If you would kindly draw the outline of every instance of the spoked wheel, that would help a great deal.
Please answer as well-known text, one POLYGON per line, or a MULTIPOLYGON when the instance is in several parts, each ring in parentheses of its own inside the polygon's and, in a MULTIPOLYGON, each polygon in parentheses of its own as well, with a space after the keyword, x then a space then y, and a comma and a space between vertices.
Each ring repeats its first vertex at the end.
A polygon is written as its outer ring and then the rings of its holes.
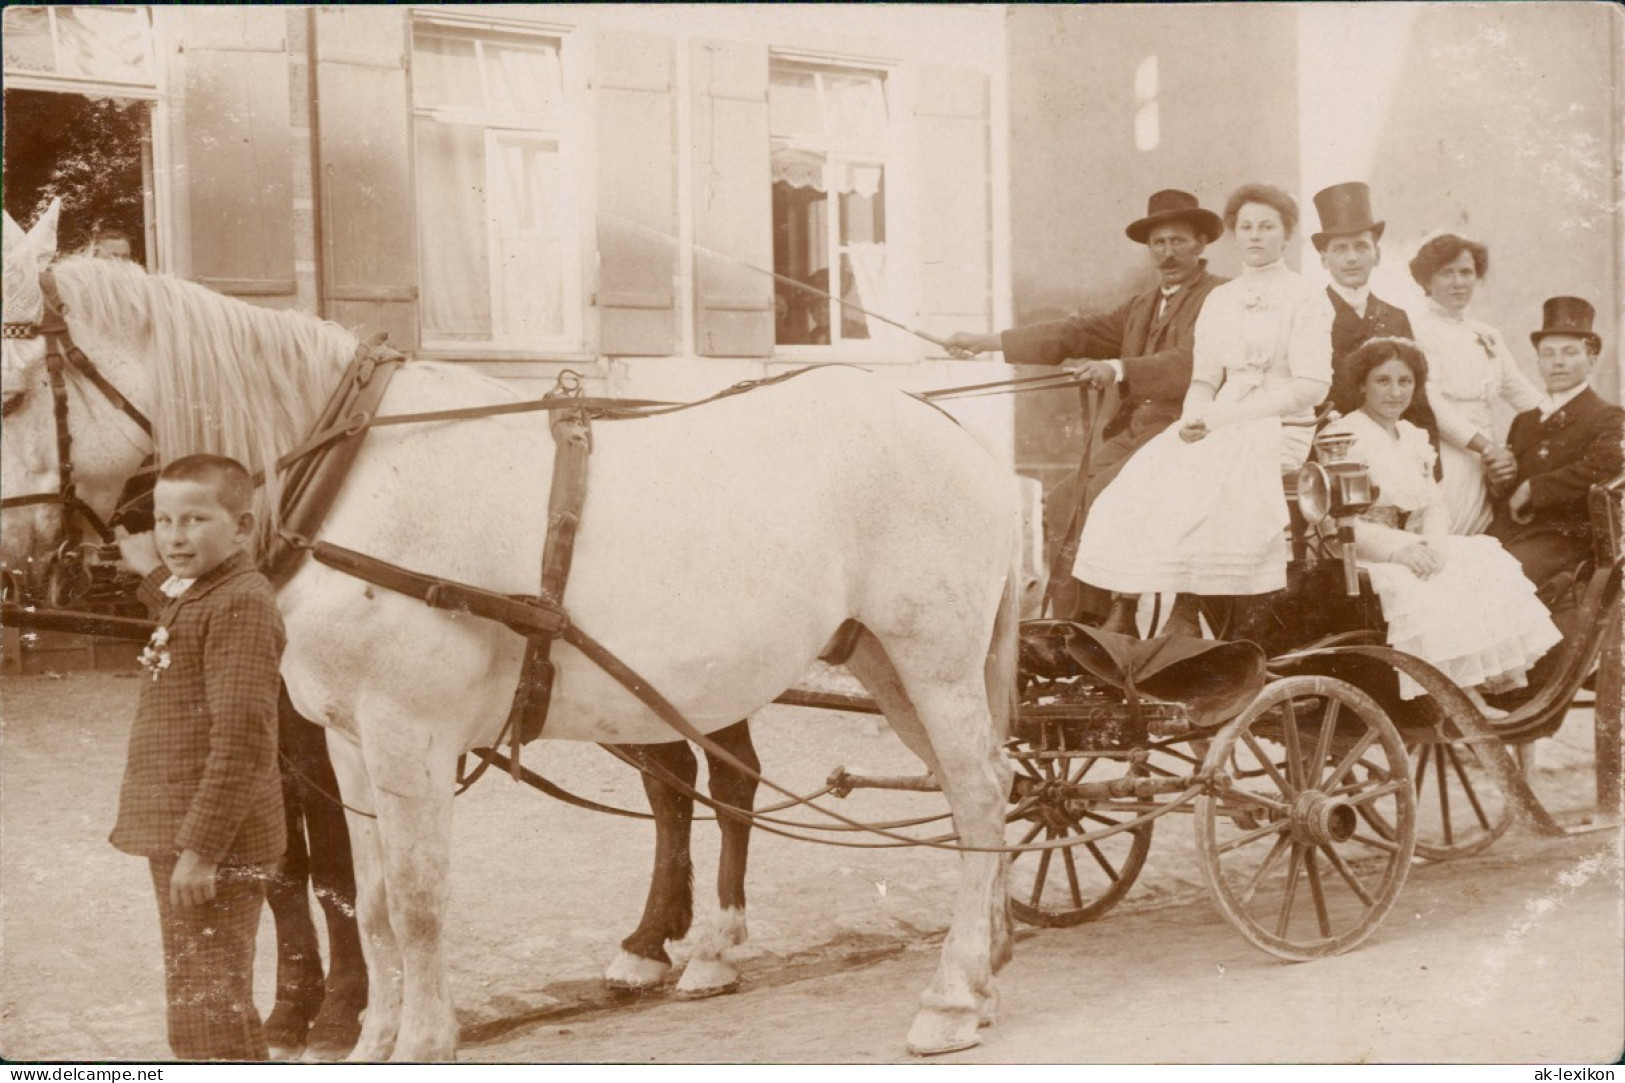
POLYGON ((1197 843, 1205 874, 1221 912, 1252 943, 1277 957, 1298 962, 1350 950, 1370 936, 1391 909, 1405 880, 1416 837, 1415 798, 1404 741, 1378 704, 1355 686, 1327 676, 1293 676, 1270 683, 1252 704, 1218 733, 1204 767, 1219 772, 1211 789, 1195 800, 1197 843), (1388 824, 1388 835, 1361 829, 1362 814, 1388 824))
MULTIPOLYGON (((1487 849, 1509 829, 1513 816, 1512 806, 1467 740, 1447 741, 1435 736, 1425 739, 1411 739, 1407 746, 1418 803, 1415 855, 1439 862, 1472 855, 1487 849)), ((1374 831, 1385 839, 1395 839, 1394 825, 1377 808, 1363 807, 1361 812, 1374 831)))
MULTIPOLYGON (((1100 917, 1123 897, 1137 878, 1150 848, 1153 823, 1149 822, 1096 841, 1045 850, 1012 853, 1009 871, 1012 909, 1018 919, 1042 927, 1071 927, 1100 917)), ((1129 774, 1143 774, 1145 769, 1093 755, 1061 751, 1044 751, 1020 741, 1012 741, 1008 753, 1015 769, 1014 805, 1008 817, 1007 841, 1018 846, 1082 835, 1134 821, 1139 814, 1107 803, 1078 798, 1070 789, 1082 781, 1099 782, 1129 774)))

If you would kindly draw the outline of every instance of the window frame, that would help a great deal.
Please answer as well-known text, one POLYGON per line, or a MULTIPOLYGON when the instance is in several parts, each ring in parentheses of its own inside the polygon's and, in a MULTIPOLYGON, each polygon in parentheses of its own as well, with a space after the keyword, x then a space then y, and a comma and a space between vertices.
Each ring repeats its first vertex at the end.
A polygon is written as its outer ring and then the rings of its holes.
MULTIPOLYGON (((116 4, 107 7, 141 12, 146 18, 146 66, 151 76, 150 81, 122 81, 66 74, 56 71, 46 73, 19 71, 7 68, 4 72, 5 86, 10 89, 79 93, 86 96, 105 96, 137 99, 158 100, 161 96, 163 79, 158 42, 160 31, 159 17, 154 5, 138 4, 116 4)), ((59 62, 56 56, 59 41, 57 14, 66 6, 39 4, 48 17, 53 47, 53 62, 59 62)))
MULTIPOLYGON (((886 115, 885 134, 874 147, 859 147, 823 139, 817 146, 806 140, 769 134, 769 155, 782 148, 801 149, 822 155, 828 208, 823 246, 834 293, 838 293, 841 256, 860 246, 841 241, 840 191, 833 187, 836 170, 858 165, 878 166, 882 172, 880 211, 887 238, 881 247, 885 254, 885 295, 879 307, 868 310, 897 319, 907 304, 900 268, 905 250, 898 227, 901 210, 898 197, 909 145, 905 117, 902 65, 890 60, 846 57, 786 49, 769 50, 769 88, 775 72, 784 68, 876 76, 881 85, 886 115)), ((839 338, 840 315, 845 307, 835 303, 830 325, 830 344, 774 343, 775 354, 790 359, 824 362, 835 357, 855 356, 867 361, 890 360, 917 361, 917 351, 888 344, 883 335, 872 332, 869 338, 839 338)), ((867 307, 875 304, 872 298, 864 298, 867 307)))
MULTIPOLYGON (((185 269, 177 265, 176 253, 183 251, 178 239, 184 235, 177 200, 173 146, 169 65, 161 61, 174 50, 168 22, 178 11, 151 3, 112 5, 144 12, 147 23, 147 60, 151 82, 122 82, 50 73, 46 74, 5 70, 0 77, 5 89, 71 94, 89 97, 107 96, 148 103, 147 124, 142 147, 145 267, 151 272, 180 273, 185 269)), ((49 8, 55 42, 55 8, 49 8)))
MULTIPOLYGON (((590 43, 577 27, 545 20, 413 9, 410 21, 408 57, 409 84, 415 75, 417 34, 421 31, 470 37, 480 49, 493 39, 531 40, 557 48, 562 99, 555 121, 539 126, 527 114, 452 106, 420 105, 414 90, 410 104, 412 124, 412 169, 419 175, 417 125, 419 119, 476 125, 481 129, 488 177, 491 147, 502 134, 534 137, 558 143, 559 173, 568 233, 562 248, 567 265, 561 272, 564 332, 546 339, 495 339, 484 341, 431 336, 421 302, 417 314, 421 358, 442 360, 591 362, 596 356, 597 329, 590 315, 595 311, 592 280, 596 249, 596 230, 583 225, 594 220, 597 203, 589 167, 595 151, 591 128, 593 112, 585 72, 591 68, 590 43)), ((495 236, 488 232, 486 254, 492 283, 498 281, 495 236)), ((422 267, 422 238, 419 234, 419 293, 425 293, 428 281, 422 267)), ((493 287, 490 298, 492 327, 497 321, 498 293, 493 287)), ((414 203, 426 198, 421 179, 414 187, 414 203)), ((483 88, 488 76, 481 53, 479 74, 483 88)), ((417 230, 420 205, 414 206, 413 229, 417 230)))

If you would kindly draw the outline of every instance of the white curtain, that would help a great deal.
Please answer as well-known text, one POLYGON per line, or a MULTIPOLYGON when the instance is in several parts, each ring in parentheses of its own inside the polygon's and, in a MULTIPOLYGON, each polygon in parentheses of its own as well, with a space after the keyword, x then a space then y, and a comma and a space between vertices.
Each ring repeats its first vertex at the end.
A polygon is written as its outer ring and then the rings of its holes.
POLYGON ((491 336, 489 263, 486 237, 487 219, 483 128, 420 119, 417 123, 418 222, 422 281, 422 318, 427 339, 488 340, 491 336))
POLYGON ((484 103, 484 94, 473 40, 463 37, 434 35, 420 31, 415 37, 412 77, 415 103, 422 106, 480 109, 484 103))
POLYGON ((540 129, 542 119, 561 113, 563 88, 556 48, 469 36, 455 32, 419 31, 414 41, 414 96, 417 106, 445 111, 416 121, 422 316, 426 339, 530 345, 566 333, 567 275, 577 273, 568 238, 571 227, 560 170, 559 142, 549 134, 512 130, 513 114, 523 114, 540 129))
POLYGON ((826 74, 824 78, 824 97, 826 132, 843 145, 880 148, 887 142, 887 112, 883 84, 879 78, 871 75, 849 76, 826 74))
POLYGON ((544 48, 488 43, 484 48, 490 97, 489 107, 494 110, 551 116, 561 112, 562 78, 556 51, 544 48))
MULTIPOLYGON (((878 245, 852 246, 846 254, 853 276, 857 297, 848 296, 847 299, 872 312, 889 313, 890 306, 886 284, 886 247, 878 245)), ((866 319, 869 340, 889 348, 904 349, 910 347, 910 341, 902 331, 878 320, 866 319)), ((847 319, 864 319, 847 309, 847 319)))
POLYGON ((151 63, 151 32, 145 8, 133 7, 63 6, 48 9, 44 7, 7 7, 4 14, 5 66, 8 71, 47 72, 121 83, 152 85, 155 79, 151 63), (50 21, 54 14, 56 25, 56 44, 52 43, 50 21))
POLYGON ((5 7, 3 19, 4 65, 6 72, 53 72, 56 65, 49 24, 50 12, 44 7, 19 7, 5 7))
POLYGON ((883 168, 878 165, 837 162, 827 162, 825 153, 793 147, 774 148, 771 159, 773 181, 795 187, 827 192, 852 193, 872 199, 880 189, 883 168))
POLYGON ((555 141, 505 134, 496 144, 492 170, 491 230, 497 247, 498 290, 494 296, 496 338, 523 343, 557 337, 564 332, 564 300, 565 236, 561 227, 565 209, 555 141))

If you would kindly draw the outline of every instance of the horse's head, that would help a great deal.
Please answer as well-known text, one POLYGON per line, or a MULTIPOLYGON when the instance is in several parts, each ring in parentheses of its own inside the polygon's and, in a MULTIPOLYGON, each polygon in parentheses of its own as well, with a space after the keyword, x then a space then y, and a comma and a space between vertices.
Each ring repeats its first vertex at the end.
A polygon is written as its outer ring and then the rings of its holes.
MULTIPOLYGON (((93 516, 98 525, 112 516, 125 481, 137 471, 153 444, 75 366, 52 358, 48 330, 61 319, 40 278, 56 256, 59 201, 26 232, 7 214, 4 219, 4 309, 3 402, 0 426, 0 494, 6 502, 0 514, 0 565, 37 586, 53 554, 93 516)), ((132 376, 136 367, 126 359, 112 375, 122 394, 139 405, 149 392, 146 379, 132 376)), ((97 340, 64 323, 59 329, 89 346, 97 340)), ((64 336, 57 345, 71 345, 64 336)))

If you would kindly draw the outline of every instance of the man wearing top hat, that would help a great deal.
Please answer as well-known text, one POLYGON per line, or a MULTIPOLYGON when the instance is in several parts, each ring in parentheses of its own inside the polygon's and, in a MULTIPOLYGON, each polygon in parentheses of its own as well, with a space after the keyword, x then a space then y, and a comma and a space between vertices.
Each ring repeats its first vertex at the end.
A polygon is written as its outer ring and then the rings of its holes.
MULTIPOLYGON (((1169 189, 1151 195, 1145 216, 1127 225, 1127 238, 1146 247, 1160 277, 1157 285, 1110 311, 1039 323, 992 333, 955 333, 946 344, 960 356, 1001 349, 1008 364, 1065 365, 1095 387, 1121 383, 1122 403, 1104 431, 1106 441, 1091 458, 1087 478, 1075 470, 1046 494, 1044 522, 1046 553, 1050 556, 1067 543, 1074 510, 1087 507, 1137 449, 1178 419, 1191 376, 1195 322, 1207 293, 1227 279, 1208 273, 1202 251, 1224 233, 1222 220, 1187 192, 1169 189)), ((1056 617, 1080 619, 1104 617, 1110 607, 1110 594, 1069 579, 1056 586, 1056 617)))
MULTIPOLYGON (((1362 182, 1346 182, 1323 189, 1312 197, 1322 228, 1310 237, 1331 280, 1325 292, 1333 311, 1332 344, 1333 385, 1328 401, 1340 414, 1351 414, 1363 401, 1362 390, 1343 377, 1343 361, 1368 340, 1379 337, 1414 338, 1407 313, 1370 293, 1369 280, 1381 257, 1380 242, 1386 223, 1373 218, 1368 185, 1362 182)), ((1440 444, 1437 422, 1424 396, 1418 394, 1403 418, 1425 430, 1435 448, 1440 444)))
POLYGON ((1543 327, 1531 335, 1547 392, 1538 406, 1515 417, 1506 442, 1516 460, 1516 469, 1491 470, 1489 481, 1500 498, 1491 532, 1522 563, 1527 577, 1539 587, 1564 570, 1578 567, 1592 552, 1593 542, 1587 497, 1592 484, 1607 481, 1621 473, 1625 426, 1625 410, 1602 399, 1587 384, 1602 348, 1601 337, 1592 330, 1594 311, 1589 303, 1576 297, 1554 297, 1544 303, 1543 327))

